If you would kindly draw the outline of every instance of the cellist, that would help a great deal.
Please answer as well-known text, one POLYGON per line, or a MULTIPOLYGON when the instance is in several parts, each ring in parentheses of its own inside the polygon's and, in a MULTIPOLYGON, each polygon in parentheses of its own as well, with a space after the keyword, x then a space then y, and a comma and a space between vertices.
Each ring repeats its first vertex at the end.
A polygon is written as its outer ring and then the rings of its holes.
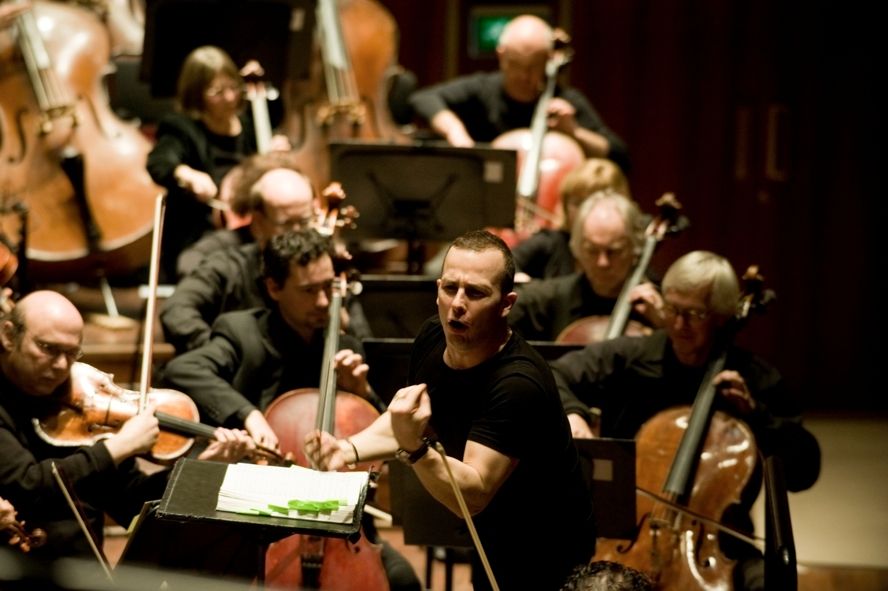
MULTIPOLYGON (((588 316, 606 316, 611 313, 625 283, 637 261, 644 242, 644 219, 636 203, 624 195, 610 190, 605 190, 586 197, 576 215, 571 233, 570 248, 580 270, 568 275, 529 282, 519 288, 520 296, 509 317, 509 324, 529 340, 552 341, 572 322, 588 316)), ((629 297, 640 318, 653 327, 659 325, 659 293, 649 280, 634 287, 629 297)))
MULTIPOLYGON (((166 384, 191 396, 210 423, 245 429, 261 445, 277 449, 279 440, 263 413, 272 401, 281 395, 299 388, 317 388, 324 349, 324 335, 335 277, 332 240, 313 229, 308 228, 271 237, 262 255, 262 277, 272 302, 270 306, 225 313, 216 318, 208 342, 175 358, 166 365, 163 378, 166 384)), ((358 339, 341 334, 335 361, 340 389, 365 398, 382 411, 385 406, 367 382, 368 365, 363 360, 363 347, 358 339)), ((419 590, 419 582, 408 563, 390 546, 383 544, 382 559, 391 589, 419 590)))
MULTIPOLYGON (((544 88, 545 68, 554 46, 553 29, 537 16, 521 15, 509 22, 503 29, 497 44, 498 72, 475 74, 459 78, 418 91, 411 96, 410 102, 418 115, 429 122, 432 129, 454 146, 468 147, 477 142, 490 142, 508 130, 529 127, 537 101, 544 88)), ((579 143, 587 157, 607 157, 624 168, 628 166, 628 155, 624 142, 607 127, 584 95, 576 89, 559 86, 548 107, 550 129, 561 131, 579 143)))
MULTIPOLYGON (((601 408, 601 435, 605 437, 633 438, 643 423, 665 409, 692 403, 709 361, 720 354, 728 320, 734 315, 740 293, 737 278, 728 260, 711 252, 695 251, 683 256, 670 266, 662 281, 664 328, 649 336, 638 338, 620 338, 591 345, 582 350, 567 354, 553 363, 553 372, 575 438, 591 437, 588 408, 601 408)), ((786 389, 779 373, 763 360, 736 346, 728 345, 726 367, 713 378, 719 394, 716 407, 749 424, 759 449, 766 455, 775 454, 783 460, 789 491, 801 491, 813 485, 819 475, 820 453, 817 441, 801 424, 801 405, 786 389)), ((763 561, 757 550, 745 544, 738 544, 734 558, 739 560, 734 575, 736 589, 759 589, 762 583, 763 561)), ((741 529, 752 530, 748 515, 737 515, 741 529)), ((747 512, 755 499, 743 498, 747 512)))
MULTIPOLYGON (((29 526, 38 526, 47 533, 46 544, 32 551, 36 559, 53 559, 63 556, 90 554, 90 548, 71 510, 59 491, 51 472, 53 461, 63 470, 81 501, 84 515, 100 545, 105 512, 124 527, 137 514, 145 501, 162 498, 168 472, 142 473, 133 458, 151 449, 159 434, 158 421, 151 412, 143 412, 130 419, 112 436, 88 446, 56 447, 41 439, 34 427, 32 419, 55 411, 70 390, 72 365, 81 355, 83 320, 74 305, 62 295, 49 291, 36 291, 22 298, 0 324, 0 485, 0 496, 11 501, 22 514, 27 515, 29 526)), ((244 434, 218 429, 217 438, 201 455, 201 459, 237 460, 245 454, 252 444, 244 434)))

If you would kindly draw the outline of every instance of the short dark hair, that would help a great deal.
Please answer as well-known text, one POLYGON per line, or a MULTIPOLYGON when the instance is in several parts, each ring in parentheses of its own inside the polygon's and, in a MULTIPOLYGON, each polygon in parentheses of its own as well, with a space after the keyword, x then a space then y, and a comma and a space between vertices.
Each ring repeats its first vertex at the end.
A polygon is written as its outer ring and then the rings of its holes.
POLYGON ((274 281, 276 285, 283 286, 290 274, 292 264, 303 266, 326 255, 334 257, 334 249, 332 239, 328 236, 323 235, 313 228, 287 231, 270 239, 264 249, 262 259, 262 277, 274 281))
POLYGON ((448 249, 457 248, 478 252, 494 249, 499 251, 503 256, 503 273, 500 279, 500 288, 503 295, 513 291, 514 286, 515 264, 511 250, 501 238, 485 230, 473 230, 463 234, 454 240, 448 249))
POLYGON ((651 591, 653 586, 650 578, 642 572, 625 565, 610 561, 596 561, 576 567, 560 590, 563 591, 651 591))

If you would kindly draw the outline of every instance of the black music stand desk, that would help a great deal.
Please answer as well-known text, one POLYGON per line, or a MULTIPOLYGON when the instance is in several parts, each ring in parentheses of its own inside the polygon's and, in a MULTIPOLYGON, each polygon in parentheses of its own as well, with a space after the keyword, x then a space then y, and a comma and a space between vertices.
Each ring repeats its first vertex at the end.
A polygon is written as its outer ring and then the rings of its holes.
POLYGON ((355 508, 353 521, 346 524, 216 511, 217 498, 229 464, 218 462, 182 459, 173 468, 164 494, 149 519, 144 517, 152 510, 144 511, 137 529, 125 551, 125 557, 128 562, 152 563, 171 568, 200 571, 204 573, 264 578, 264 558, 268 545, 293 534, 307 534, 327 537, 354 538, 360 535, 360 527, 367 491, 365 487, 355 508), (256 551, 255 563, 248 560, 249 567, 232 573, 233 562, 243 562, 247 557, 243 555, 248 547, 256 551), (195 537, 201 543, 216 546, 199 554, 193 549, 195 537), (181 546, 183 552, 175 552, 169 546, 181 546), (238 548, 226 547, 225 539, 238 548), (145 535, 139 535, 139 529, 148 530, 145 535), (186 534, 197 532, 193 537, 186 534))

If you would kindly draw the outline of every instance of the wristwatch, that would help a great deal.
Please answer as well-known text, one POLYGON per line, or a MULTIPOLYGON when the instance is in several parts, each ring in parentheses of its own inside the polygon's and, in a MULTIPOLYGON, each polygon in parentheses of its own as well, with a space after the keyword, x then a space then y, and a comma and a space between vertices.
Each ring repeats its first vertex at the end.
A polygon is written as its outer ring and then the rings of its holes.
POLYGON ((426 455, 432 442, 428 437, 423 437, 420 447, 413 451, 409 451, 402 448, 399 448, 396 453, 397 459, 407 464, 414 464, 426 455))

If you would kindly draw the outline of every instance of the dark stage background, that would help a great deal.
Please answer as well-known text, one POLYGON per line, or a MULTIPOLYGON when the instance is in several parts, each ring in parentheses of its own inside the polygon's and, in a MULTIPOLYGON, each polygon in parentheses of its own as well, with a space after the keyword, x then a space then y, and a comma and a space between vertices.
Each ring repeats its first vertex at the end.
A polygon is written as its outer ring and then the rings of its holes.
POLYGON ((414 72, 422 86, 459 74, 495 68, 495 59, 468 55, 470 14, 539 8, 574 37, 575 58, 566 74, 570 83, 584 91, 608 124, 629 143, 633 165, 630 178, 633 193, 647 212, 664 191, 675 191, 693 226, 676 240, 663 243, 653 263, 661 272, 679 255, 691 249, 709 249, 728 256, 739 273, 755 262, 779 297, 764 317, 754 319, 740 340, 779 367, 793 390, 806 398, 811 409, 887 410, 884 393, 877 385, 879 337, 884 327, 878 278, 882 270, 878 238, 882 225, 876 206, 885 193, 875 179, 885 152, 881 101, 874 92, 885 70, 880 59, 882 36, 875 14, 862 3, 680 0, 590 0, 508 3, 461 0, 380 0, 397 18, 401 33, 400 63, 414 72))

